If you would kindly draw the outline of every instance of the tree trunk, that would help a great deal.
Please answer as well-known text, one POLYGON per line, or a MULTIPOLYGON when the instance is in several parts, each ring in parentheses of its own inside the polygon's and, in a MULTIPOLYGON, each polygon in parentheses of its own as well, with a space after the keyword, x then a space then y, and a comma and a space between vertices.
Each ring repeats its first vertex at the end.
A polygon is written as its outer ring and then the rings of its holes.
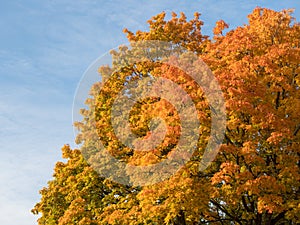
POLYGON ((173 225, 186 225, 184 211, 182 210, 180 210, 178 215, 175 217, 173 225))

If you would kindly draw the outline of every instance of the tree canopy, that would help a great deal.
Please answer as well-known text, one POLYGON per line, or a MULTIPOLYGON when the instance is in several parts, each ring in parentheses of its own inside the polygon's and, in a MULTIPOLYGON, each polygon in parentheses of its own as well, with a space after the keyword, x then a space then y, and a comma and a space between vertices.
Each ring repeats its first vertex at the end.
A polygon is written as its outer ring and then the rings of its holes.
MULTIPOLYGON (((213 38, 201 33, 202 23, 199 12, 189 21, 183 12, 179 16, 173 13, 171 20, 166 20, 164 11, 148 20, 149 30, 133 32, 124 30, 130 42, 153 40, 171 43, 172 49, 180 46, 192 52, 208 66, 217 80, 223 93, 226 109, 226 130, 217 155, 211 164, 204 170, 199 170, 205 150, 212 132, 211 123, 214 112, 203 89, 183 71, 162 63, 154 55, 151 62, 139 62, 116 68, 119 64, 98 68, 102 78, 94 85, 86 102, 88 109, 82 109, 83 120, 75 124, 79 130, 76 141, 81 144, 81 148, 73 150, 67 145, 62 148, 63 156, 67 162, 58 162, 55 167, 53 178, 40 192, 42 197, 31 212, 41 215, 37 223, 50 225, 89 224, 157 224, 180 225, 210 224, 297 224, 300 220, 300 43, 300 26, 292 16, 292 10, 275 11, 263 8, 255 8, 248 17, 249 23, 225 32, 229 26, 223 20, 216 22, 213 38), (114 131, 111 116, 115 97, 132 81, 141 81, 147 77, 151 83, 155 77, 163 77, 177 83, 190 97, 194 104, 201 125, 197 130, 199 137, 196 141, 196 147, 188 162, 167 179, 152 182, 147 185, 135 185, 130 178, 139 179, 144 175, 126 167, 112 168, 111 162, 104 162, 105 166, 96 164, 103 155, 99 148, 100 142, 114 158, 130 165, 142 165, 155 164, 169 157, 179 143, 183 129, 181 125, 182 120, 176 108, 163 98, 152 96, 136 102, 132 107, 129 116, 132 133, 142 139, 151 136, 149 124, 155 116, 165 120, 165 131, 164 138, 158 146, 147 151, 136 151, 120 142, 114 131), (113 169, 124 175, 122 182, 117 182, 99 175, 113 169), (125 174, 130 174, 129 178, 125 174)), ((120 62, 128 49, 122 45, 118 50, 111 53, 114 60, 120 62)), ((186 152, 178 152, 179 157, 186 158, 186 152)), ((124 96, 131 96, 128 88, 124 96)), ((119 123, 119 112, 114 119, 119 123)), ((149 143, 155 142, 155 136, 149 143)))

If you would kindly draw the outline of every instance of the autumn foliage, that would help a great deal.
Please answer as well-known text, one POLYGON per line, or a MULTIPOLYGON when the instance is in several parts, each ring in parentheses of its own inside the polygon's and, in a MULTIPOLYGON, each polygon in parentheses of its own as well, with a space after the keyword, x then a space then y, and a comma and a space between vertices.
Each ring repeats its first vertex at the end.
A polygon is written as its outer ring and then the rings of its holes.
MULTIPOLYGON (((211 131, 211 109, 202 89, 183 72, 154 61, 150 63, 141 62, 115 71, 115 67, 103 66, 99 70, 103 80, 95 84, 86 102, 90 109, 81 110, 84 120, 75 124, 80 132, 76 141, 82 145, 80 150, 72 150, 66 145, 62 150, 66 162, 58 162, 55 167, 54 177, 41 192, 42 198, 32 211, 36 214, 42 214, 37 223, 66 225, 77 224, 167 224, 174 225, 215 224, 297 224, 300 220, 300 46, 300 27, 293 17, 291 10, 275 11, 261 8, 257 8, 248 16, 249 24, 227 31, 228 25, 223 20, 217 21, 212 39, 200 33, 203 23, 199 18, 200 14, 196 13, 190 22, 182 12, 179 17, 174 12, 170 21, 166 21, 164 12, 155 16, 149 22, 149 31, 138 31, 134 33, 125 29, 129 41, 156 40, 170 42, 175 46, 181 46, 194 53, 207 64, 220 84, 226 104, 226 113, 227 119, 225 136, 217 156, 206 170, 199 172, 199 165, 211 131), (176 173, 164 181, 145 186, 123 185, 100 176, 96 171, 112 169, 108 163, 104 169, 95 163, 103 156, 98 152, 99 140, 115 158, 132 165, 154 164, 168 157, 177 145, 181 133, 180 120, 175 108, 164 99, 152 97, 136 103, 133 107, 130 115, 131 129, 134 134, 141 138, 150 136, 148 123, 154 117, 162 117, 166 123, 166 130, 165 138, 158 147, 149 151, 135 151, 119 142, 113 131, 111 120, 111 107, 116 96, 130 80, 137 80, 149 76, 154 77, 165 77, 177 83, 191 96, 197 110, 201 126, 198 131, 200 135, 195 152, 189 161, 176 173)), ((128 50, 122 47, 110 54, 116 59, 122 59, 122 54, 128 50)), ((131 173, 128 169, 120 168, 120 173, 131 173)), ((132 175, 137 178, 140 174, 132 175)))

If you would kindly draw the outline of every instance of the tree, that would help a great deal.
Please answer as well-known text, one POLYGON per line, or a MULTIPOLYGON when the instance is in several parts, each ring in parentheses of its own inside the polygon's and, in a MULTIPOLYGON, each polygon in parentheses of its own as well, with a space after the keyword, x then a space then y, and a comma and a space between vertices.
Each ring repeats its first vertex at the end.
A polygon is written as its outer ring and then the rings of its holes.
MULTIPOLYGON (((219 82, 226 102, 227 125, 224 139, 217 156, 211 165, 204 172, 198 169, 202 161, 204 150, 211 132, 212 111, 202 89, 182 71, 159 62, 153 54, 153 61, 146 63, 142 61, 119 68, 117 63, 112 67, 104 66, 98 70, 102 76, 102 81, 95 84, 91 92, 91 98, 87 100, 89 110, 81 110, 85 120, 76 124, 80 131, 76 141, 82 144, 81 151, 70 149, 67 145, 63 149, 63 156, 69 160, 65 163, 58 163, 55 168, 54 179, 41 192, 42 198, 32 211, 37 214, 42 213, 39 224, 212 224, 296 224, 300 219, 300 122, 299 114, 300 108, 300 53, 300 27, 291 15, 292 10, 275 11, 261 8, 257 8, 248 16, 250 24, 222 33, 229 26, 223 21, 218 21, 214 30, 214 37, 210 38, 201 34, 201 23, 198 12, 190 22, 182 12, 179 18, 174 12, 170 21, 165 21, 165 13, 161 13, 149 20, 149 32, 138 31, 134 33, 124 29, 129 41, 157 40, 171 42, 172 49, 181 46, 194 53, 208 65, 219 82), (180 85, 191 97, 197 110, 201 126, 198 131, 201 137, 197 140, 197 147, 189 161, 176 173, 167 180, 143 186, 130 186, 112 182, 98 175, 94 170, 103 170, 102 164, 97 168, 97 162, 103 155, 98 151, 99 139, 112 155, 117 159, 133 165, 154 164, 169 157, 177 144, 181 133, 180 120, 176 109, 164 99, 156 97, 147 98, 133 105, 129 118, 132 123, 131 130, 139 138, 147 137, 152 131, 148 124, 156 116, 163 118, 166 124, 165 138, 158 147, 149 151, 135 151, 120 142, 113 131, 110 117, 115 98, 127 82, 149 77, 151 82, 161 76, 170 79, 180 85)), ((116 61, 121 62, 128 49, 121 46, 118 51, 111 52, 116 61)), ((119 173, 128 173, 133 172, 122 166, 119 173)), ((130 174, 135 178, 140 178, 140 174, 130 174)), ((104 170, 111 169, 108 162, 104 170)), ((122 120, 116 115, 116 123, 122 120)), ((181 152, 181 156, 185 158, 185 152, 181 152)), ((132 57, 139 53, 133 52, 132 57)), ((131 179, 120 182, 126 183, 131 179)), ((175 63, 176 59, 169 59, 175 63)))

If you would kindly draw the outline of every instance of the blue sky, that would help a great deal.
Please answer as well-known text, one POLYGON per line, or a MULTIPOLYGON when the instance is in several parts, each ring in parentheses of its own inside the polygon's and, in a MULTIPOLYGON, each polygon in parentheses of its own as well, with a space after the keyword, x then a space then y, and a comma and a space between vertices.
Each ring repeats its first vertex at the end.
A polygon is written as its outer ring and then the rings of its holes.
POLYGON ((13 0, 7 1, 1 0, 0 5, 0 116, 0 183, 0 225, 15 225, 36 224, 36 216, 31 215, 30 210, 40 198, 38 192, 51 178, 55 162, 62 159, 60 149, 66 142, 74 147, 74 139, 72 121, 72 108, 73 98, 79 81, 87 67, 98 57, 121 44, 127 42, 122 32, 123 28, 127 28, 132 31, 147 29, 146 21, 152 16, 164 11, 185 12, 190 19, 195 11, 201 12, 204 23, 204 33, 210 34, 216 20, 223 19, 229 23, 231 28, 247 23, 247 16, 257 5, 278 10, 286 8, 295 8, 294 16, 299 20, 300 16, 300 3, 296 1, 276 1, 194 0, 169 1, 165 0, 117 0, 113 1, 95 0, 13 0))

